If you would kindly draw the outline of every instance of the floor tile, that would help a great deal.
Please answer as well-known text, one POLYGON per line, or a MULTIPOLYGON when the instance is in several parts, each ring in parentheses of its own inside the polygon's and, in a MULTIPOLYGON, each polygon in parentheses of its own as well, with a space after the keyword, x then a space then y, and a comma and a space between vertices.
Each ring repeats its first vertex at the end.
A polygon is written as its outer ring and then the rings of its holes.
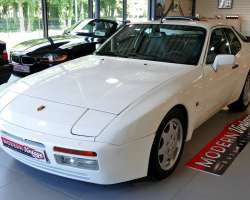
MULTIPOLYGON (((71 197, 75 199, 100 199, 100 197, 103 199, 109 199, 113 198, 118 199, 153 199, 156 195, 159 199, 163 199, 165 200, 173 198, 180 188, 189 183, 192 178, 197 172, 187 169, 182 165, 179 166, 175 174, 167 179, 160 182, 154 182, 144 179, 115 185, 107 186, 103 186, 76 181, 48 174, 25 166, 21 164, 20 168, 26 176, 30 179, 35 180, 46 187, 64 194, 71 197)), ((180 162, 184 164, 184 161, 180 162)))
POLYGON ((25 177, 21 175, 8 169, 8 168, 0 166, 0 188, 4 187, 5 186, 15 182, 17 180, 23 179, 25 177))
POLYGON ((0 153, 0 167, 4 167, 12 171, 13 171, 18 174, 23 175, 24 175, 24 174, 20 167, 22 166, 20 162, 17 161, 11 157, 3 151, 1 152, 0 153))
POLYGON ((19 180, 13 184, 8 185, 4 187, 0 188, 0 199, 3 200, 18 200, 16 199, 23 200, 73 200, 73 199, 66 195, 56 191, 54 191, 31 179, 22 179, 24 180, 19 180))
MULTIPOLYGON (((192 192, 188 192, 184 191, 186 192, 182 192, 175 196, 172 200, 213 200, 210 197, 203 195, 192 192)), ((214 200, 216 200, 215 198, 214 200)))
POLYGON ((242 117, 242 116, 247 113, 233 113, 229 111, 225 110, 222 110, 222 111, 218 113, 207 121, 196 130, 195 131, 193 135, 192 140, 186 144, 186 151, 187 151, 194 156, 195 155, 203 148, 204 148, 206 144, 210 141, 222 131, 227 124, 233 121, 242 117))
POLYGON ((223 176, 218 177, 213 175, 207 174, 200 172, 193 179, 185 188, 181 193, 188 194, 188 193, 207 196, 211 199, 235 200, 236 199, 249 199, 248 190, 249 190, 250 176, 249 170, 250 168, 250 160, 249 158, 250 148, 249 144, 241 153, 236 159, 223 176))

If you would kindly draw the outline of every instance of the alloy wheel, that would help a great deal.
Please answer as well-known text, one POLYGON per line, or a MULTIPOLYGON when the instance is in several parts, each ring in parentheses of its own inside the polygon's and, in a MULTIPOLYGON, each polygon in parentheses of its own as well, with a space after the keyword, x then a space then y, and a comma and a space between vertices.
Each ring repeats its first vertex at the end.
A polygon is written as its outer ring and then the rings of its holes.
POLYGON ((172 168, 175 164, 181 151, 183 139, 183 129, 181 121, 179 119, 175 118, 175 119, 170 120, 165 127, 162 132, 161 137, 159 141, 158 148, 158 161, 161 168, 166 171, 172 168))

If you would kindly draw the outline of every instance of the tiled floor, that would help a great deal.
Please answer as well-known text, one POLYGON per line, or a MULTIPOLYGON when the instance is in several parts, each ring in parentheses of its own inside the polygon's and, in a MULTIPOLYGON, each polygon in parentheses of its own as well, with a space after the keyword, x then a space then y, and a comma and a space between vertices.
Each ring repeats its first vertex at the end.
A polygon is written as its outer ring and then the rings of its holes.
POLYGON ((226 111, 221 111, 203 125, 196 131, 192 141, 186 144, 184 154, 180 164, 175 173, 167 179, 160 182, 154 182, 146 180, 140 180, 109 186, 101 186, 67 179, 52 175, 33 169, 18 162, 11 158, 0 149, 0 200, 67 200, 118 199, 134 199, 138 200, 142 199, 183 200, 222 200, 249 199, 248 195, 248 191, 250 183, 250 145, 246 147, 243 151, 227 171, 224 176, 218 177, 189 169, 184 166, 185 162, 192 158, 200 149, 204 147, 207 142, 220 132, 227 123, 242 116, 242 113, 237 114, 226 111))

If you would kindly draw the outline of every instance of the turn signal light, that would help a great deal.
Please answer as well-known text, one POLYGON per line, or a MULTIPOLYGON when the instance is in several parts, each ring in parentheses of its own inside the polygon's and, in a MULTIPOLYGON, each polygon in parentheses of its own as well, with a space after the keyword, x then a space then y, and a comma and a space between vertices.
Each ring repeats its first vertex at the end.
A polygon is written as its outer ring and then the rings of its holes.
POLYGON ((97 153, 96 152, 88 151, 83 151, 70 149, 59 147, 54 147, 54 151, 57 152, 69 154, 81 156, 92 157, 96 157, 97 155, 97 153))

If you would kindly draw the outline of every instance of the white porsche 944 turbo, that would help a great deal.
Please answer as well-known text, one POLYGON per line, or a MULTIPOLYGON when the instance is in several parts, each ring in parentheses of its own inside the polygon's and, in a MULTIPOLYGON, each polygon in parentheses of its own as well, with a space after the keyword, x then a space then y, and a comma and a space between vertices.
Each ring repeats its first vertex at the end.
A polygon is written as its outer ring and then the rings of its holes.
POLYGON ((37 169, 61 176, 88 182, 100 184, 113 184, 147 176, 159 179, 165 178, 173 172, 179 162, 185 142, 191 139, 193 131, 209 118, 225 106, 236 111, 243 111, 248 107, 250 100, 250 77, 249 72, 250 46, 244 36, 231 27, 227 26, 198 21, 189 21, 174 20, 162 22, 150 22, 126 25, 97 50, 95 54, 68 62, 20 80, 2 92, 0 100, 0 124, 1 146, 9 155, 22 162, 37 169))

